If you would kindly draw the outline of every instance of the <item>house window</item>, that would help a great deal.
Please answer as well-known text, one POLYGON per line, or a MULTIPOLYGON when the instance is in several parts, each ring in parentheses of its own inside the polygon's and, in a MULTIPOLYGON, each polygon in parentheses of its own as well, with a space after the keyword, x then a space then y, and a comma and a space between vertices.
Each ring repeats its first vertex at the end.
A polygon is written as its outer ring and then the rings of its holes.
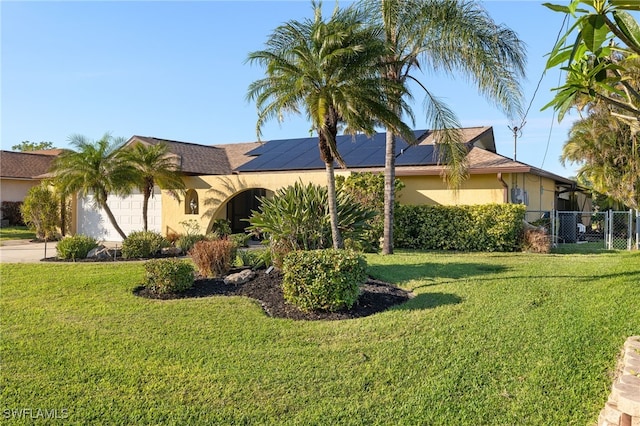
POLYGON ((197 192, 193 189, 189 189, 186 194, 185 199, 185 214, 190 214, 194 215, 199 214, 199 205, 198 196, 197 192))

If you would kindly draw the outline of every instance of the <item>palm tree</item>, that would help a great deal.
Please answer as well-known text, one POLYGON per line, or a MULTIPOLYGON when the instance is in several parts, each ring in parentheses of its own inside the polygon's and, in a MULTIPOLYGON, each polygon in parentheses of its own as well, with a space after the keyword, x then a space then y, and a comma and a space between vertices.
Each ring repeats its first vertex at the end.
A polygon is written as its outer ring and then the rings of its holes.
MULTIPOLYGON (((438 129, 437 139, 439 160, 447 165, 445 178, 451 187, 457 188, 467 176, 466 148, 461 142, 460 125, 454 111, 441 101, 415 74, 416 70, 424 69, 451 74, 458 72, 475 83, 479 92, 492 101, 511 118, 521 112, 521 94, 518 79, 524 75, 526 58, 523 44, 512 30, 494 22, 480 5, 473 1, 463 0, 362 0, 362 6, 372 9, 383 29, 383 35, 390 53, 386 58, 383 73, 384 77, 403 86, 404 90, 395 94, 394 110, 398 113, 403 112, 401 100, 397 96, 407 94, 411 81, 425 93, 426 119, 431 129, 438 129)), ((385 213, 383 254, 393 254, 393 232, 396 132, 387 128, 385 164, 385 213)))
POLYGON ((136 143, 123 149, 121 154, 124 160, 128 162, 135 168, 134 183, 143 195, 143 209, 142 213, 143 217, 144 230, 148 231, 148 204, 149 200, 153 195, 155 185, 158 185, 161 189, 166 190, 175 198, 179 200, 180 195, 184 195, 186 187, 179 173, 179 167, 171 156, 167 144, 161 143, 148 145, 140 143, 136 143))
POLYGON ((69 139, 70 144, 75 147, 78 151, 71 150, 63 152, 54 162, 52 168, 55 185, 62 190, 64 194, 78 193, 82 196, 92 194, 98 207, 104 210, 114 228, 122 238, 126 240, 126 236, 118 224, 107 203, 108 196, 112 194, 125 195, 129 193, 132 187, 132 177, 135 171, 132 166, 124 162, 118 149, 126 142, 121 138, 114 138, 107 132, 100 140, 94 142, 81 135, 72 135, 69 139))
MULTIPOLYGON (((256 62, 265 67, 267 76, 251 84, 248 90, 247 99, 256 101, 258 110, 257 133, 260 139, 262 124, 272 118, 282 119, 285 113, 300 113, 303 109, 317 132, 320 156, 326 168, 329 207, 333 244, 334 248, 343 248, 343 242, 338 225, 334 168, 334 161, 345 167, 336 145, 336 137, 340 125, 346 125, 348 132, 373 134, 375 125, 380 122, 412 141, 413 136, 409 129, 390 108, 386 98, 389 83, 380 78, 379 60, 385 54, 380 32, 368 24, 366 18, 361 11, 352 7, 345 9, 336 8, 328 22, 323 19, 320 5, 313 2, 314 18, 301 21, 292 20, 276 28, 267 41, 265 50, 249 53, 248 62, 256 62)), ((396 87, 397 91, 404 93, 402 87, 396 87)))
POLYGON ((640 207, 640 150, 638 142, 638 131, 624 120, 612 114, 604 100, 590 104, 587 116, 575 122, 570 130, 568 139, 563 147, 561 159, 563 164, 567 162, 581 164, 578 173, 578 177, 591 183, 593 189, 635 209, 640 207))

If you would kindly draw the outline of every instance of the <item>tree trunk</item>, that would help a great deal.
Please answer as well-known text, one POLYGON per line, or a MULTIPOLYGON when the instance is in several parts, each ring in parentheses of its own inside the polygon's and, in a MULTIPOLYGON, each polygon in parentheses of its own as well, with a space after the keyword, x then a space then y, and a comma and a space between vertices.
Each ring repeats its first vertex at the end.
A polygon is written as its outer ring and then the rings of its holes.
POLYGON ((148 230, 148 202, 151 196, 153 189, 153 183, 146 183, 143 192, 143 204, 142 208, 144 232, 148 230))
POLYGON ((329 210, 331 228, 333 244, 333 249, 343 249, 344 245, 338 223, 337 203, 335 179, 333 162, 326 162, 327 183, 329 210))
POLYGON ((384 210, 384 222, 383 241, 382 254, 385 255, 393 254, 394 249, 393 242, 394 226, 395 188, 395 155, 396 137, 392 131, 387 130, 386 135, 385 166, 384 210))
POLYGON ((145 190, 143 201, 142 211, 143 217, 143 227, 144 231, 148 231, 148 205, 149 197, 145 190))
POLYGON ((122 238, 124 241, 127 237, 126 234, 125 234, 117 223, 117 222, 105 199, 105 200, 101 205, 101 206, 105 211, 111 223, 115 229, 122 238))
POLYGON ((64 194, 60 196, 60 219, 61 235, 64 237, 66 234, 66 198, 64 194))

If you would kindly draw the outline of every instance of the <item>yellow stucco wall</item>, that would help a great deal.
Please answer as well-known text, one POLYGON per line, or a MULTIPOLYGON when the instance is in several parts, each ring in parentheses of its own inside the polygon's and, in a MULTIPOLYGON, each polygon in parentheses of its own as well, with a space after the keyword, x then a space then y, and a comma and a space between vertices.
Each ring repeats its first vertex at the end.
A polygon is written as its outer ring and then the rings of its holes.
POLYGON ((505 180, 511 188, 521 188, 526 191, 528 198, 527 210, 536 211, 549 211, 554 209, 556 187, 555 182, 551 179, 527 173, 510 174, 505 180))
POLYGON ((503 186, 497 179, 496 175, 471 175, 469 179, 465 181, 458 191, 453 191, 447 187, 440 176, 403 176, 398 178, 407 186, 401 191, 398 201, 402 204, 417 205, 452 205, 456 204, 461 205, 467 205, 491 203, 503 203, 503 186))
MULTIPOLYGON (((185 177, 186 188, 195 190, 198 196, 198 214, 188 214, 185 208, 184 198, 179 202, 163 191, 162 202, 162 226, 165 234, 175 233, 180 234, 185 232, 184 226, 179 223, 188 220, 196 220, 202 232, 209 230, 212 220, 226 217, 226 203, 236 195, 248 189, 265 189, 269 191, 274 191, 293 184, 299 180, 306 184, 310 182, 321 185, 326 185, 326 171, 315 171, 313 172, 285 173, 270 173, 248 174, 217 176, 207 176, 185 177)), ((336 171, 336 175, 347 175, 351 172, 336 171)))
MULTIPOLYGON (((236 195, 246 190, 259 188, 274 191, 292 184, 299 180, 306 184, 310 182, 321 185, 326 185, 326 171, 293 173, 266 173, 212 176, 185 177, 186 188, 195 190, 198 197, 198 214, 190 214, 183 198, 180 203, 163 191, 162 205, 163 231, 164 235, 173 233, 180 234, 185 232, 184 226, 179 223, 191 219, 198 221, 202 233, 207 231, 214 219, 226 218, 226 204, 236 195)), ((457 192, 450 190, 439 176, 399 176, 405 185, 398 200, 401 204, 415 204, 468 205, 504 202, 504 187, 495 174, 471 175, 457 192)), ((501 177, 508 186, 508 199, 511 203, 511 189, 515 187, 524 189, 528 194, 528 210, 552 210, 554 206, 555 182, 550 179, 528 174, 505 174, 501 177)), ((348 175, 352 172, 336 170, 336 175, 348 175)))
MULTIPOLYGON (((504 186, 498 179, 497 174, 487 174, 485 175, 472 175, 466 180, 458 191, 449 190, 439 176, 404 176, 399 178, 407 185, 402 191, 399 200, 401 204, 457 205, 467 205, 493 203, 504 203, 504 186)), ((555 191, 555 184, 554 180, 527 173, 505 174, 501 178, 507 185, 507 196, 508 202, 513 202, 511 190, 516 187, 526 191, 528 200, 527 205, 528 210, 550 210, 554 209, 555 191)))

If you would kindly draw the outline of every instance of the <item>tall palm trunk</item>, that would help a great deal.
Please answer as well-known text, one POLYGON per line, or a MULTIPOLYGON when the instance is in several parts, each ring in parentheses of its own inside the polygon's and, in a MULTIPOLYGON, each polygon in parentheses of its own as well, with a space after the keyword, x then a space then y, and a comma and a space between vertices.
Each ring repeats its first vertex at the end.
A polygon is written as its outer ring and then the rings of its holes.
POLYGON ((345 247, 339 227, 334 167, 334 154, 329 144, 326 132, 331 132, 334 141, 337 134, 337 120, 331 120, 330 115, 325 120, 325 128, 318 129, 318 143, 321 158, 324 162, 327 175, 327 188, 329 208, 330 223, 332 235, 333 249, 341 249, 345 247))
MULTIPOLYGON (((383 240, 382 255, 389 255, 394 253, 394 245, 393 241, 394 235, 395 193, 395 158, 396 136, 392 129, 386 128, 385 156, 384 211, 383 234, 383 240)), ((384 78, 394 82, 401 82, 400 74, 401 70, 397 68, 398 57, 391 57, 386 59, 389 64, 384 71, 384 78)), ((394 112, 399 118, 401 114, 400 107, 400 102, 401 94, 394 90, 389 98, 394 112)), ((396 44, 395 33, 387 33, 387 38, 390 43, 396 44)), ((394 28, 396 24, 391 21, 387 20, 387 24, 388 28, 394 28)), ((391 19, 396 19, 396 14, 391 14, 386 18, 391 19)))
POLYGON ((148 206, 149 196, 145 190, 143 201, 142 211, 143 217, 143 229, 144 231, 148 231, 148 206))
POLYGON ((123 231, 118 224, 110 208, 107 203, 107 193, 102 193, 98 203, 105 212, 114 228, 122 238, 124 241, 127 237, 123 231))
POLYGON ((149 182, 147 181, 144 187, 143 194, 143 203, 142 210, 144 231, 148 231, 148 203, 152 193, 153 189, 153 181, 149 182))
POLYGON ((344 244, 339 227, 337 208, 336 191, 335 178, 333 162, 327 162, 325 164, 327 175, 327 181, 329 210, 331 230, 332 234, 333 246, 334 249, 340 249, 344 248, 344 244))
POLYGON ((382 254, 385 255, 393 254, 394 250, 393 242, 394 228, 395 186, 395 153, 396 139, 395 134, 391 131, 387 129, 386 134, 385 167, 384 208, 384 218, 383 241, 382 254))
POLYGON ((64 237, 66 234, 66 197, 64 193, 62 193, 60 197, 60 219, 61 235, 64 237))

